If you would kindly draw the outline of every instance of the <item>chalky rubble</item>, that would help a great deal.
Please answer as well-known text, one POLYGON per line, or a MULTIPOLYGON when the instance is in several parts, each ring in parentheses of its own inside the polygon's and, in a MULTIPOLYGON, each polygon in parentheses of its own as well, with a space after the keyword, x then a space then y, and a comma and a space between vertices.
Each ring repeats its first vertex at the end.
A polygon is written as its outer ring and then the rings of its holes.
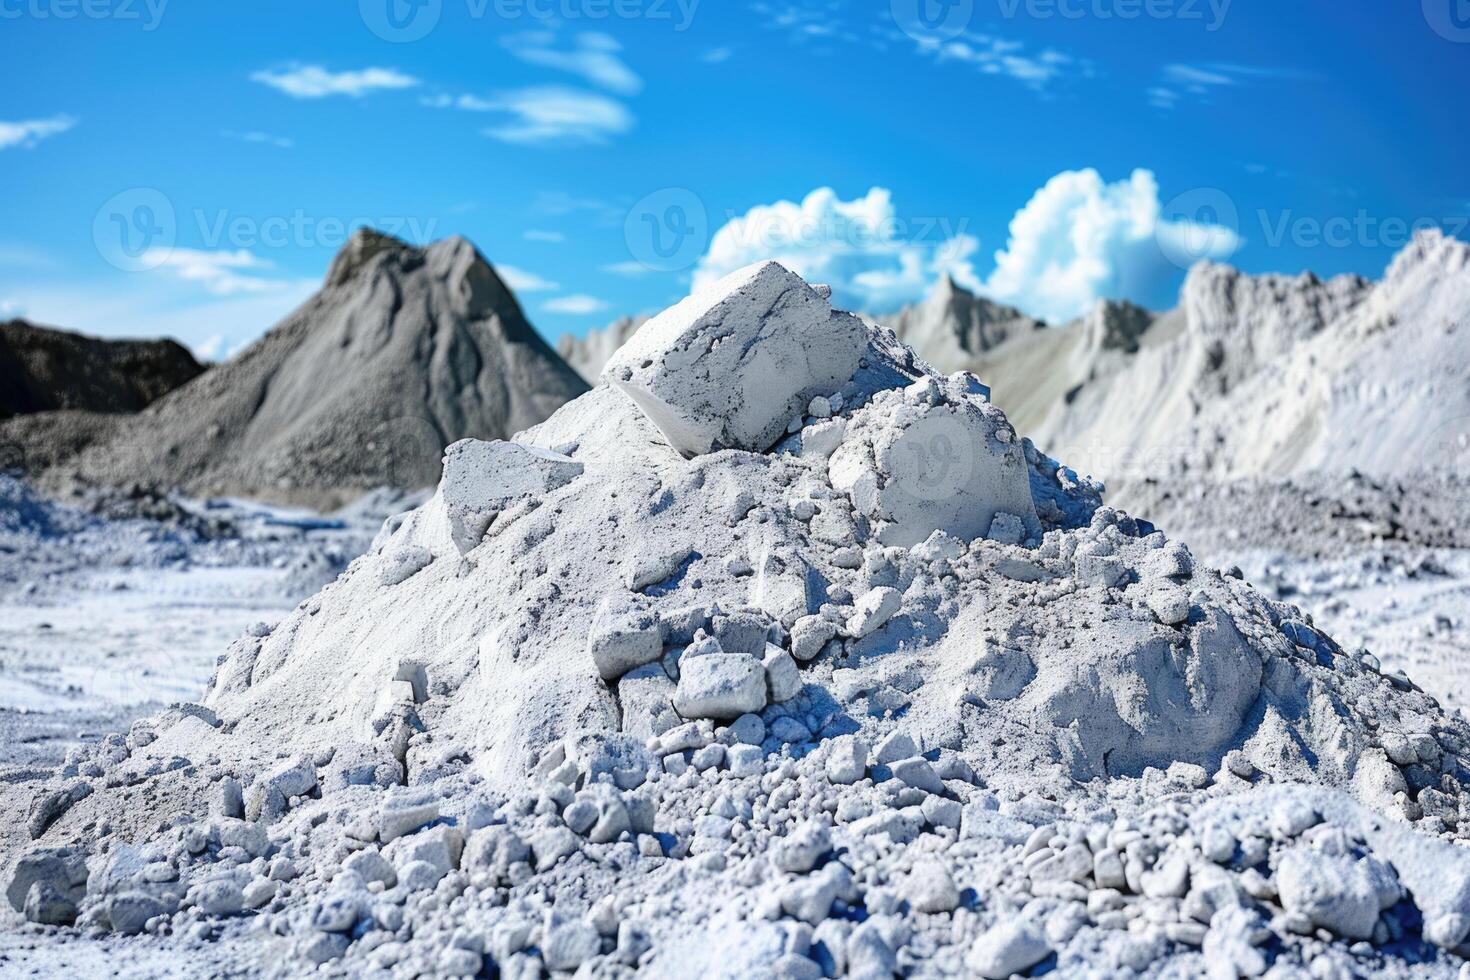
POLYGON ((203 704, 178 706, 70 758, 35 805, 33 848, 7 857, 10 905, 67 944, 123 934, 208 964, 296 974, 318 963, 334 974, 539 976, 543 971, 684 976, 1127 975, 1445 975, 1459 970, 1470 923, 1470 858, 1461 841, 1468 727, 1406 681, 1342 650, 1297 610, 1195 562, 1187 546, 1100 503, 1100 488, 1040 453, 989 402, 977 378, 937 374, 887 334, 831 309, 827 293, 771 262, 737 272, 644 325, 607 368, 608 381, 509 443, 453 445, 435 498, 387 525, 374 550, 267 635, 244 635, 224 655, 203 704))

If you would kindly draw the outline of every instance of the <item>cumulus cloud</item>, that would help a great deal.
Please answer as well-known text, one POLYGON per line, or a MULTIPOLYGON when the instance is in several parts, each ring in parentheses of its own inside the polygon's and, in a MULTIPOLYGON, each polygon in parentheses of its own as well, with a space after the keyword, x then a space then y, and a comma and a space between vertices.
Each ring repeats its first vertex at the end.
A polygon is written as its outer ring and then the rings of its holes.
POLYGON ((1223 224, 1164 217, 1154 173, 1136 169, 1128 180, 1107 184, 1095 169, 1062 172, 1048 181, 1012 219, 1007 246, 995 255, 996 267, 982 286, 985 294, 1056 323, 1084 314, 1099 298, 1130 298, 1144 302, 1160 295, 1181 273, 1180 265, 1169 257, 1227 258, 1243 243, 1236 230, 1223 224))
POLYGON ((502 45, 516 58, 527 63, 577 75, 587 82, 622 95, 636 95, 643 87, 643 80, 618 56, 622 48, 616 39, 601 32, 586 32, 576 35, 572 50, 561 50, 556 47, 556 35, 549 31, 533 31, 509 35, 502 39, 502 45))
POLYGON ((42 141, 70 130, 76 123, 75 118, 65 115, 59 115, 48 118, 18 121, 12 122, 0 121, 0 150, 18 146, 26 148, 33 147, 42 141))
POLYGON ((884 312, 921 298, 941 273, 950 272, 970 285, 977 285, 968 260, 978 247, 978 240, 964 233, 962 220, 899 218, 889 190, 875 186, 863 197, 843 202, 832 188, 823 187, 809 193, 801 202, 785 201, 755 207, 729 221, 716 232, 693 274, 696 289, 752 262, 774 258, 810 281, 831 284, 838 307, 884 312))
POLYGON ((542 305, 542 309, 548 312, 575 315, 589 315, 602 312, 608 308, 608 304, 604 301, 591 296, 580 294, 575 294, 556 298, 548 301, 542 305))
POLYGON ((286 68, 257 71, 250 76, 252 80, 269 86, 297 99, 314 99, 340 95, 356 98, 377 91, 410 88, 419 85, 419 80, 394 69, 374 67, 358 70, 332 72, 319 65, 294 64, 286 68))

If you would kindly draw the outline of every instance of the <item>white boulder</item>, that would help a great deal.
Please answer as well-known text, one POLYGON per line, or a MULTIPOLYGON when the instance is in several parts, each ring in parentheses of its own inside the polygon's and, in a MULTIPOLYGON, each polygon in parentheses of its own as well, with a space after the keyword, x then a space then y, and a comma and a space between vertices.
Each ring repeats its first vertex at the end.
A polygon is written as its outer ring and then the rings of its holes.
POLYGON ((868 329, 850 314, 834 312, 827 300, 794 273, 769 260, 741 269, 710 285, 646 323, 610 361, 603 375, 623 388, 680 453, 697 455, 721 448, 765 451, 785 433, 788 423, 803 412, 815 396, 832 393, 853 375, 866 348, 868 329))
POLYGON ((748 654, 717 653, 686 660, 682 665, 674 702, 676 710, 685 718, 733 719, 748 712, 758 712, 767 705, 767 672, 761 660, 748 654))

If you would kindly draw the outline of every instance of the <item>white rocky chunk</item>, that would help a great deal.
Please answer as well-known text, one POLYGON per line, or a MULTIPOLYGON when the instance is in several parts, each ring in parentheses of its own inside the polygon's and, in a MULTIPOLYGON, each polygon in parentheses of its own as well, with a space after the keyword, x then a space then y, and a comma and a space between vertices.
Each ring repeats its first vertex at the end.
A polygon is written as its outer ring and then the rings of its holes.
POLYGON ((877 587, 866 592, 856 601, 854 613, 848 619, 845 627, 848 634, 855 638, 861 639, 871 634, 880 628, 899 611, 902 605, 902 594, 895 589, 888 587, 877 587))
POLYGON ((853 735, 843 735, 829 742, 825 771, 828 778, 834 784, 852 784, 862 779, 866 773, 868 758, 868 747, 863 740, 853 735))
POLYGON ((661 628, 656 613, 625 598, 609 596, 603 599, 599 605, 588 636, 588 651, 601 677, 605 680, 615 680, 633 669, 659 660, 663 652, 661 628))
POLYGON ((445 451, 442 475, 437 492, 442 505, 450 539, 461 555, 480 545, 488 527, 499 513, 522 501, 541 498, 551 491, 563 486, 582 474, 583 465, 559 453, 513 442, 466 439, 451 444, 445 451))
POLYGON ((1189 615, 1189 596, 1180 588, 1159 588, 1150 593, 1146 600, 1148 606, 1163 625, 1177 625, 1186 621, 1189 615))
POLYGON ((746 653, 718 653, 687 660, 682 665, 674 701, 676 710, 685 718, 734 719, 745 713, 759 711, 767 705, 767 675, 762 661, 746 653))
POLYGON ((916 863, 904 881, 904 895, 917 911, 929 914, 951 912, 958 906, 960 898, 959 891, 948 869, 942 860, 926 859, 916 863))
POLYGON ((1029 922, 1019 919, 1009 919, 989 929, 975 940, 967 954, 964 964, 985 980, 1002 980, 1027 970, 1044 960, 1052 951, 1042 932, 1029 922))
POLYGON ((736 271, 647 322, 609 362, 603 376, 650 394, 666 407, 669 418, 650 417, 680 452, 694 456, 718 447, 764 452, 783 434, 789 421, 807 407, 813 397, 833 392, 853 375, 866 348, 867 328, 853 316, 832 311, 830 303, 793 273, 774 262, 763 262, 736 271))
POLYGON ((1325 854, 1299 844, 1284 855, 1277 870, 1276 883, 1283 907, 1288 911, 1302 914, 1313 924, 1350 938, 1367 939, 1372 937, 1381 909, 1397 898, 1397 885, 1391 879, 1392 872, 1370 859, 1355 859, 1347 855, 1325 854))
POLYGON ((782 703, 795 697, 801 691, 802 685, 800 672, 791 654, 779 647, 768 645, 763 663, 767 678, 770 703, 782 703))
POLYGON ((849 496, 856 510, 876 523, 878 540, 884 544, 911 548, 939 529, 966 542, 986 536, 1000 513, 1019 519, 1024 537, 1039 537, 1041 527, 1031 495, 1027 466, 1021 446, 1012 438, 999 438, 1011 431, 1001 412, 962 388, 927 377, 904 391, 884 391, 852 416, 844 441, 828 462, 831 484, 849 496))
POLYGON ((837 624, 820 615, 814 614, 799 618, 791 628, 791 653, 799 661, 805 663, 815 659, 827 642, 836 636, 839 628, 837 624))

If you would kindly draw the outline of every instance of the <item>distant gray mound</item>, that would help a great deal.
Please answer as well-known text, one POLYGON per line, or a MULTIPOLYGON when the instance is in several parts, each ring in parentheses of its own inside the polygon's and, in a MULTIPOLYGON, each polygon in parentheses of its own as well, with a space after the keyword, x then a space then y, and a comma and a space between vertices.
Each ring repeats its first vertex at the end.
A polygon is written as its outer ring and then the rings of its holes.
POLYGON ((947 275, 942 276, 927 298, 892 315, 877 319, 943 373, 972 369, 977 359, 1007 341, 1027 337, 1046 326, 1045 322, 1031 317, 1017 309, 999 304, 966 290, 947 275))
POLYGON ((596 385, 603 368, 612 357, 638 330, 650 318, 646 315, 632 316, 624 315, 601 330, 595 330, 581 338, 570 335, 563 335, 557 345, 558 352, 590 385, 596 385))
POLYGON ((421 249, 364 229, 334 258, 323 289, 247 350, 150 407, 105 441, 86 447, 67 468, 69 474, 97 484, 156 483, 203 495, 233 494, 314 506, 334 506, 376 486, 419 487, 437 482, 443 447, 462 438, 501 439, 538 423, 564 403, 589 389, 534 331, 508 288, 467 239, 454 237, 421 249))
POLYGON ((107 340, 35 325, 20 319, 0 323, 0 419, 53 410, 77 410, 108 413, 136 412, 203 373, 204 369, 184 347, 171 340, 107 340))

